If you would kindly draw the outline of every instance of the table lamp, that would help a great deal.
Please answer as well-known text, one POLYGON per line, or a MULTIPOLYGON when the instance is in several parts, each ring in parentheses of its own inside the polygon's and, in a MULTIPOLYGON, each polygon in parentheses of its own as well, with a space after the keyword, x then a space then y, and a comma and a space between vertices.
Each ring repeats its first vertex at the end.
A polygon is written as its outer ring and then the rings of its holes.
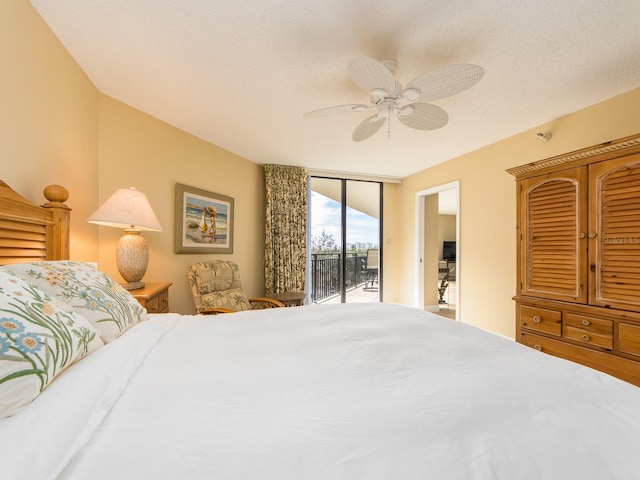
POLYGON ((140 234, 141 230, 156 231, 162 231, 162 228, 145 194, 132 187, 128 189, 119 189, 95 212, 89 217, 88 222, 101 225, 123 228, 125 233, 118 242, 116 249, 116 262, 118 270, 127 283, 124 287, 127 291, 145 287, 142 280, 148 266, 149 253, 146 240, 140 234))

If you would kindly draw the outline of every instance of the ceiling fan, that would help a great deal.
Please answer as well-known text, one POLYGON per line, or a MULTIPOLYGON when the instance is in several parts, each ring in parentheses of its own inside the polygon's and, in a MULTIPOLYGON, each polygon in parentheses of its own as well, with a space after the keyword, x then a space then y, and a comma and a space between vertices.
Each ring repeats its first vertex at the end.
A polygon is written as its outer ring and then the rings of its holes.
POLYGON ((396 60, 377 61, 368 57, 360 56, 351 59, 348 64, 348 73, 353 81, 370 95, 370 104, 354 104, 334 106, 320 109, 305 114, 303 118, 318 118, 340 113, 359 112, 376 108, 376 113, 362 121, 355 129, 352 135, 354 141, 359 142, 371 137, 388 121, 390 122, 392 112, 397 112, 398 120, 408 127, 421 130, 435 130, 448 124, 448 114, 442 108, 427 102, 442 99, 459 93, 475 85, 484 75, 483 67, 471 64, 453 64, 421 74, 412 80, 403 88, 402 84, 395 80, 393 73, 398 65, 396 60))

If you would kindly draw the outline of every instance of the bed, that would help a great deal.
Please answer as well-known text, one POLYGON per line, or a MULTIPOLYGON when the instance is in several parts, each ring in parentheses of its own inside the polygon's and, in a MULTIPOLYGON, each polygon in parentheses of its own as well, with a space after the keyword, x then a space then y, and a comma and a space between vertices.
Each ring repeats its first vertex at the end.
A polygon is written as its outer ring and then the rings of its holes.
MULTIPOLYGON (((31 294, 38 298, 38 314, 63 315, 65 324, 85 333, 75 337, 79 352, 31 399, 0 420, 0 477, 4 479, 368 479, 465 479, 635 479, 640 478, 640 388, 592 369, 540 353, 502 337, 412 308, 393 304, 316 305, 211 316, 145 313, 113 286, 123 315, 130 315, 130 324, 92 318, 97 300, 81 288, 73 290, 70 285, 107 285, 110 280, 84 263, 64 261, 65 254, 47 256, 48 233, 42 259, 16 252, 0 271, 0 328, 11 325, 12 311, 31 294), (69 295, 54 295, 62 284, 69 295)), ((16 220, 24 224, 28 215, 13 211, 5 215, 6 201, 0 196, 0 242, 5 242, 16 220)), ((6 407, 6 388, 16 378, 0 383, 0 406, 6 407)), ((53 221, 48 214, 34 223, 47 223, 53 221)), ((47 366, 60 360, 54 355, 47 366)))

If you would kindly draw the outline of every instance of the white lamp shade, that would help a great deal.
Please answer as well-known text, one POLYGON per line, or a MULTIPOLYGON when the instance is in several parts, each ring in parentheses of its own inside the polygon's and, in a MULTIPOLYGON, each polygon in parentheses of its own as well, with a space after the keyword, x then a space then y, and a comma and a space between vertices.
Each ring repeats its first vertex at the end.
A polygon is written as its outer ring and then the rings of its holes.
POLYGON ((140 230, 157 231, 162 231, 162 228, 145 194, 133 188, 127 189, 119 189, 95 212, 87 219, 91 223, 115 227, 126 228, 135 227, 140 230))

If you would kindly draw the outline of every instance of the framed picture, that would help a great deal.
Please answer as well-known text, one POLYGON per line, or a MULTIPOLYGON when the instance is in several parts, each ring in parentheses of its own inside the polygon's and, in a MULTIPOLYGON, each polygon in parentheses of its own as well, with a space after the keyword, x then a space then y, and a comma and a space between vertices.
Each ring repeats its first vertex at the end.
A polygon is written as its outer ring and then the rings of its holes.
POLYGON ((233 253, 234 202, 233 198, 180 184, 176 184, 175 191, 175 253, 233 253))

